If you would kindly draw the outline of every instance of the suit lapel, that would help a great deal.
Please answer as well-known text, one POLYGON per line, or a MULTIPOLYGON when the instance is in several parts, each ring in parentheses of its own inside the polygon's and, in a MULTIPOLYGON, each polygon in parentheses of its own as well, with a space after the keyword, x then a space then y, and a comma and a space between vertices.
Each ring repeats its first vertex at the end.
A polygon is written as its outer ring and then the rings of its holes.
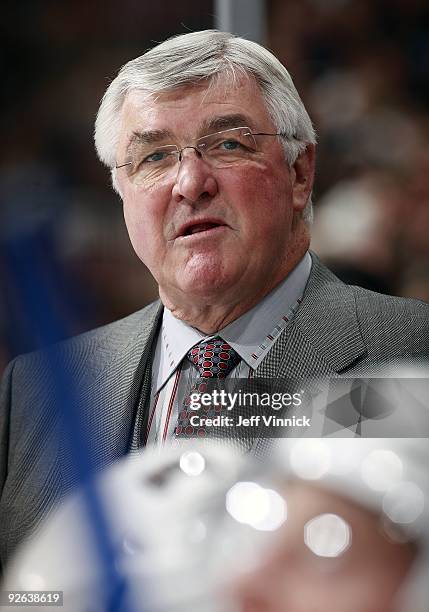
POLYGON ((259 377, 286 378, 299 378, 315 376, 335 376, 346 371, 354 363, 366 354, 366 348, 360 332, 353 290, 338 279, 312 253, 313 265, 302 303, 294 319, 286 329, 254 374, 259 377))
MULTIPOLYGON (((96 468, 102 467, 127 453, 129 449, 140 395, 144 395, 145 399, 150 395, 150 384, 152 352, 162 314, 162 306, 158 302, 131 316, 112 325, 105 335, 98 339, 95 352, 97 361, 95 364, 88 358, 88 372, 79 391, 79 401, 82 432, 88 432, 87 444, 96 468)), ((73 466, 66 460, 63 467, 66 482, 73 482, 73 466), (67 473, 71 467, 71 474, 67 473)))
MULTIPOLYGON (((336 377, 344 373, 368 353, 360 332, 353 289, 344 284, 323 265, 316 256, 312 253, 313 265, 301 305, 291 324, 286 328, 256 372, 254 376, 281 379, 304 379, 336 377)), ((252 454, 263 460, 271 451, 273 440, 265 437, 255 437, 251 449, 252 454)))

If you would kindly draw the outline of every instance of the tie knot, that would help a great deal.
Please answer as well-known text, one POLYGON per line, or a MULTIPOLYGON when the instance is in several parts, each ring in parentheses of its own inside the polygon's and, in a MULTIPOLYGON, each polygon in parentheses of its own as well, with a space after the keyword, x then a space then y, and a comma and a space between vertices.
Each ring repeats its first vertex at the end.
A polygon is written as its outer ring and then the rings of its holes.
POLYGON ((223 378, 228 375, 241 359, 237 352, 226 342, 219 337, 199 343, 187 353, 187 357, 197 368, 201 377, 206 378, 223 378))

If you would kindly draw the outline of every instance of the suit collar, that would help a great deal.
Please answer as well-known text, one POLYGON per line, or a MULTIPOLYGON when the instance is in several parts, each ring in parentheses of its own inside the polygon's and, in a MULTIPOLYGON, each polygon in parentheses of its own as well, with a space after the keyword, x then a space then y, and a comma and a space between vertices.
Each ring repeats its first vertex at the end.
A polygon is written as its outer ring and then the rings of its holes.
POLYGON ((257 376, 284 377, 296 377, 325 375, 335 375, 345 370, 353 363, 366 354, 366 348, 360 331, 353 289, 342 282, 323 265, 316 255, 312 253, 313 266, 300 308, 291 324, 285 331, 256 373, 257 376))

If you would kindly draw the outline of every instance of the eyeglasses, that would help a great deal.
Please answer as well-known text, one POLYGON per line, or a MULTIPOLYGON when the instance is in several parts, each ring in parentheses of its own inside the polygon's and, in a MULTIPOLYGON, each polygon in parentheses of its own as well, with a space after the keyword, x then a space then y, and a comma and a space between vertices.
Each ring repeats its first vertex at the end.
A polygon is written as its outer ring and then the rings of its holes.
POLYGON ((288 138, 285 133, 254 133, 247 127, 238 127, 207 135, 197 139, 194 146, 187 146, 180 149, 178 146, 169 144, 157 146, 142 142, 136 142, 127 162, 114 166, 118 169, 126 168, 128 178, 133 184, 150 186, 158 181, 171 177, 177 169, 177 164, 182 161, 183 153, 186 149, 193 149, 199 158, 201 158, 212 167, 221 168, 238 165, 253 158, 259 150, 256 138, 266 136, 288 138))

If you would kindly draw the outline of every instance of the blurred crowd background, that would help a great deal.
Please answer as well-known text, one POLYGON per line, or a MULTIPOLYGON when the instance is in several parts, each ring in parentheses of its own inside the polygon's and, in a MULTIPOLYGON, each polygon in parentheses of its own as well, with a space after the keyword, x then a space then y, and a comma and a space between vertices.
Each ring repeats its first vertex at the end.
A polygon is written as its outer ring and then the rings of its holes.
MULTIPOLYGON (((72 335, 129 314, 157 297, 155 284, 130 247, 124 226, 120 201, 109 186, 109 173, 97 160, 92 140, 93 124, 100 99, 109 82, 124 63, 170 35, 215 27, 213 0, 164 0, 161 4, 138 1, 24 0, 3 6, 1 27, 3 48, 4 93, 0 121, 3 146, 0 151, 0 372, 14 355, 37 347, 39 339, 29 331, 32 320, 32 300, 20 293, 20 285, 30 280, 16 271, 17 236, 29 236, 30 265, 33 248, 44 263, 43 274, 50 275, 51 300, 64 325, 56 336, 72 335)), ((429 300, 429 3, 425 0, 266 0, 266 44, 289 69, 314 122, 318 136, 318 167, 314 193, 315 213, 312 247, 345 281, 387 293, 429 300)))

